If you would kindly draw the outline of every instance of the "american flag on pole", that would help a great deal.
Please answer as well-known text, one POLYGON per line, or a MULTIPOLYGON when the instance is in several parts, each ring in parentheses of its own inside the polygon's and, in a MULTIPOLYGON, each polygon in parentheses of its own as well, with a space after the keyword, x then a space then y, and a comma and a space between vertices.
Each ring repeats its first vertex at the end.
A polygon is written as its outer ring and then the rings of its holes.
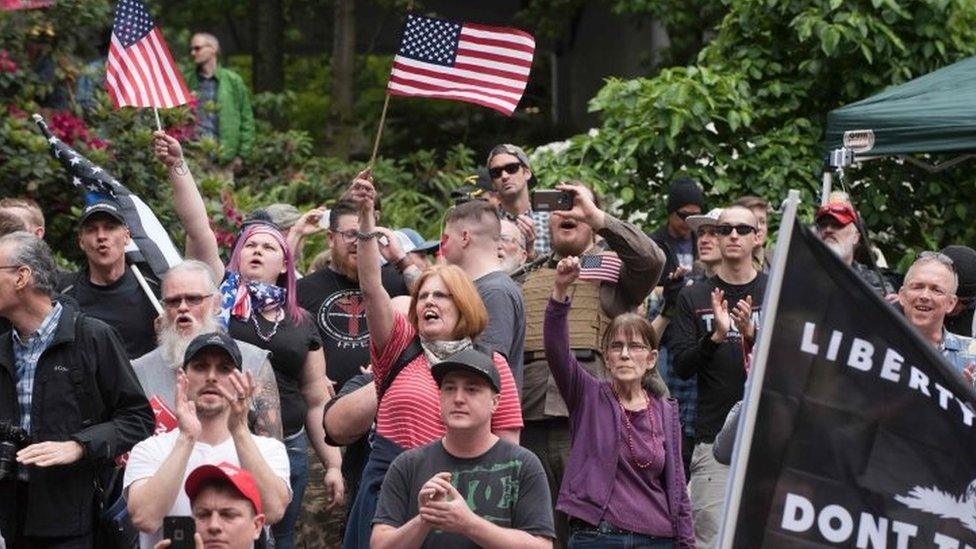
POLYGON ((532 64, 535 42, 531 35, 518 29, 452 22, 447 20, 409 14, 403 32, 403 36, 395 58, 388 86, 388 94, 396 95, 448 99, 474 103, 497 110, 510 116, 517 106, 524 92, 532 64))
POLYGON ((106 84, 110 97, 117 108, 128 106, 170 108, 189 102, 190 93, 162 35, 142 0, 119 0, 115 14, 114 25, 108 57, 106 84))
POLYGON ((41 116, 36 114, 32 117, 48 142, 52 156, 60 162, 71 178, 72 183, 84 197, 87 206, 99 201, 110 200, 117 204, 130 231, 131 241, 126 249, 126 256, 130 263, 146 262, 158 279, 169 269, 183 260, 164 227, 147 204, 104 170, 53 135, 41 116))
POLYGON ((580 257, 580 272, 579 279, 600 282, 617 283, 619 279, 622 262, 616 254, 610 253, 595 255, 584 255, 580 257))

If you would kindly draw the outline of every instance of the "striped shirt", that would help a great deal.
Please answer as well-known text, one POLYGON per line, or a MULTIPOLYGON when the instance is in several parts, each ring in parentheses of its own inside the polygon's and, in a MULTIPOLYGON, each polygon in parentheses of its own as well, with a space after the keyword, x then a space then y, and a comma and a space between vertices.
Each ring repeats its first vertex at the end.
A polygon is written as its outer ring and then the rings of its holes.
POLYGON ((46 350, 52 341, 64 309, 60 303, 56 303, 36 332, 27 337, 25 341, 20 337, 16 329, 12 330, 13 346, 16 377, 16 388, 20 413, 20 425, 26 432, 31 433, 31 405, 36 367, 41 354, 46 350))
MULTIPOLYGON (((377 433, 405 449, 410 449, 425 445, 444 436, 446 432, 440 412, 438 387, 430 372, 429 359, 422 353, 402 369, 383 397, 377 413, 377 433)), ((508 430, 520 430, 523 426, 520 404, 513 376, 502 354, 494 353, 493 358, 500 375, 502 391, 499 405, 492 417, 491 428, 493 432, 508 430)), ((401 313, 394 313, 394 324, 388 344, 381 350, 370 344, 371 361, 376 380, 384 379, 401 353, 405 351, 416 334, 416 329, 401 313)))

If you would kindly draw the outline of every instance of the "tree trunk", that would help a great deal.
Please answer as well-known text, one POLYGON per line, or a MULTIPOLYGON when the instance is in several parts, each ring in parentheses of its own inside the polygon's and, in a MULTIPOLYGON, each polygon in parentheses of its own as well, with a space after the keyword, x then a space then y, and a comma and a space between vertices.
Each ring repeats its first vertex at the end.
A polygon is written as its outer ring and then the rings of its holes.
POLYGON ((284 88, 284 17, 283 0, 252 0, 252 33, 254 37, 252 54, 253 62, 253 84, 255 92, 281 92, 284 88))
POLYGON ((355 0, 334 0, 334 38, 332 54, 332 76, 333 82, 329 126, 327 133, 329 137, 331 153, 346 160, 350 153, 351 143, 355 129, 354 122, 353 102, 355 49, 355 0))

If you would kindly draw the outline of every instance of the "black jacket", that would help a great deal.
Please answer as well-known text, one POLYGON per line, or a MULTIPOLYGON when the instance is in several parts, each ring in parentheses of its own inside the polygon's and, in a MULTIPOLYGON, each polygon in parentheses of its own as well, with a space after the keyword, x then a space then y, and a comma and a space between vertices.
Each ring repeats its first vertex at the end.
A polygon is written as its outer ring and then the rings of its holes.
MULTIPOLYGON (((648 235, 665 252, 665 263, 657 285, 663 285, 667 277, 679 267, 678 260, 675 252, 668 243, 668 227, 666 223, 648 235)), ((691 234, 692 242, 692 252, 695 260, 698 260, 697 236, 693 230, 691 234)))
MULTIPOLYGON (((31 406, 31 442, 75 440, 85 448, 82 459, 71 465, 31 469, 25 535, 72 536, 85 534, 92 529, 95 513, 96 475, 112 465, 112 460, 152 434, 154 417, 116 332, 103 322, 80 313, 74 305, 62 302, 64 309, 52 341, 38 361, 31 406)), ((19 424, 20 414, 17 400, 15 365, 12 336, 9 331, 0 337, 0 419, 19 424)), ((0 486, 0 523, 5 539, 13 539, 15 480, 6 480, 0 486)))

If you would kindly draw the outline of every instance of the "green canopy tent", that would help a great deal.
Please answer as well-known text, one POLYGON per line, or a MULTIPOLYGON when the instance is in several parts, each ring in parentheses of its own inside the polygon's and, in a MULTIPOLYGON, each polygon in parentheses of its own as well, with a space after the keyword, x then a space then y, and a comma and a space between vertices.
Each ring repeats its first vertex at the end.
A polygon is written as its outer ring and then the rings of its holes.
POLYGON ((935 173, 976 155, 976 56, 935 71, 857 102, 829 112, 827 120, 826 145, 829 154, 828 167, 824 173, 824 201, 829 193, 832 170, 843 168, 851 163, 875 158, 897 156, 935 173), (935 165, 910 156, 917 153, 936 153, 954 155, 950 159, 935 165))

